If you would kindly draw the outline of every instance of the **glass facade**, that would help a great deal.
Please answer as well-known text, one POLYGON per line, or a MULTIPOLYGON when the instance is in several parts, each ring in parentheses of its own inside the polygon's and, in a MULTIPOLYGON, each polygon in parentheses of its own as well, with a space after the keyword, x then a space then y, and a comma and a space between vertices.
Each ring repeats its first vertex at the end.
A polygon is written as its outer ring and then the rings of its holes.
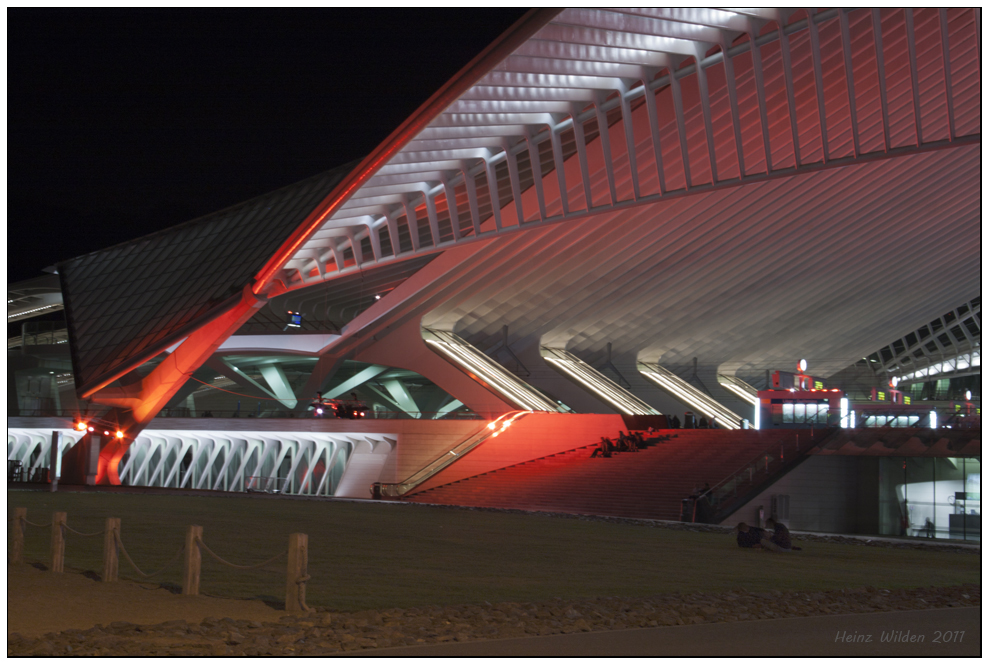
POLYGON ((810 403, 805 400, 785 400, 773 399, 771 405, 771 421, 773 425, 815 425, 826 426, 828 422, 829 404, 827 400, 822 400, 817 403, 810 403))
POLYGON ((880 534, 929 538, 947 538, 974 541, 981 541, 981 458, 957 458, 885 457, 880 459, 880 534))
POLYGON ((8 386, 7 415, 37 417, 74 415, 79 409, 74 390, 74 379, 67 334, 64 321, 26 321, 18 325, 20 335, 8 338, 7 366, 8 386))

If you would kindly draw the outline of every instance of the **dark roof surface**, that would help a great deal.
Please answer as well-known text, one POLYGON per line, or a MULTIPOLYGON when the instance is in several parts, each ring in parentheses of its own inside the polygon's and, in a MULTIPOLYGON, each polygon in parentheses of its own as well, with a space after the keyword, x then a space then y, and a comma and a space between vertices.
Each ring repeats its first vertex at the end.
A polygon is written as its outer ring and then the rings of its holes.
POLYGON ((66 261, 58 266, 67 315, 76 386, 84 390, 177 342, 191 324, 218 311, 226 302, 239 294, 265 262, 357 163, 351 163, 301 182, 201 218, 123 244, 66 261))

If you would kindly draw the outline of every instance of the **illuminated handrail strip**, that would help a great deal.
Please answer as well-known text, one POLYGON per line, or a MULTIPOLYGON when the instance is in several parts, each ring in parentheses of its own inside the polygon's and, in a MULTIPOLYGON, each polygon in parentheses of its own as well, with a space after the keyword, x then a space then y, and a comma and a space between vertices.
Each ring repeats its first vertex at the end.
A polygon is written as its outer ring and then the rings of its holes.
POLYGON ((543 357, 562 372, 569 376, 622 413, 628 415, 660 415, 660 412, 650 406, 572 354, 564 350, 544 347, 541 349, 543 357))
POLYGON ((506 370, 490 358, 455 335, 446 331, 423 329, 425 341, 453 362, 465 369, 516 406, 531 411, 547 411, 556 412, 560 411, 559 407, 533 388, 506 370))
POLYGON ((758 403, 757 392, 755 388, 738 378, 719 374, 718 377, 718 383, 726 389, 736 394, 744 400, 754 406, 758 403))
POLYGON ((719 404, 716 400, 702 393, 675 375, 656 364, 639 363, 639 369, 640 373, 690 406, 709 418, 716 418, 717 425, 727 429, 740 429, 740 422, 742 417, 719 404))

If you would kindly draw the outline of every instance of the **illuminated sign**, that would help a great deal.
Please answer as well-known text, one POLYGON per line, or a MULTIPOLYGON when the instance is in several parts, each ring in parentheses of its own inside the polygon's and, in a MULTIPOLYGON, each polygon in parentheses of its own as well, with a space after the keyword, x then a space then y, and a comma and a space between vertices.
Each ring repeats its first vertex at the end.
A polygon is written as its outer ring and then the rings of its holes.
POLYGON ((885 393, 883 392, 877 392, 877 401, 885 401, 885 393))
POLYGON ((909 396, 903 396, 903 402, 906 406, 907 405, 911 404, 911 397, 909 396))
POLYGON ((824 388, 824 386, 823 381, 814 380, 814 389, 819 390, 824 388))

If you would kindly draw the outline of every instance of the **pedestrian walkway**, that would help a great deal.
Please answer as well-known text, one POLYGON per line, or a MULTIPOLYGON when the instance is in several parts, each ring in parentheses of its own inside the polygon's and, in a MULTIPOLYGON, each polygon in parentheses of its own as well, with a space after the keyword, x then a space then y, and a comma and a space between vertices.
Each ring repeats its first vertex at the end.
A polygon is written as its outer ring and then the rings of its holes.
POLYGON ((981 607, 939 609, 809 617, 610 631, 366 650, 341 654, 347 657, 364 656, 382 658, 407 657, 715 657, 749 656, 770 657, 979 657, 981 653, 981 607))

